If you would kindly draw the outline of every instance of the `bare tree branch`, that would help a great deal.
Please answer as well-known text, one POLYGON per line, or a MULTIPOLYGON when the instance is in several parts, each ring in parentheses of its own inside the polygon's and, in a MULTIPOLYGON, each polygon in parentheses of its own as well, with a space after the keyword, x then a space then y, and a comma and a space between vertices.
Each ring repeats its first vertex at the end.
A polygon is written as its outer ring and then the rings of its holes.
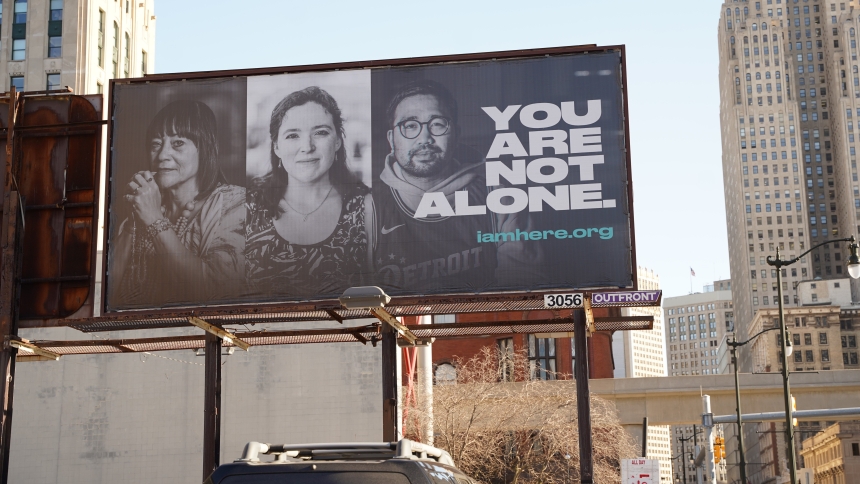
MULTIPOLYGON (((486 348, 472 359, 455 361, 456 384, 434 386, 433 413, 435 419, 434 444, 450 452, 459 467, 475 479, 487 484, 570 484, 579 482, 578 428, 575 381, 529 380, 529 362, 526 353, 516 353, 504 362, 507 369, 513 367, 514 382, 499 382, 505 375, 497 350, 486 348)), ((620 459, 635 457, 639 453, 633 439, 622 429, 614 404, 591 395, 595 483, 620 483, 620 459)), ((405 424, 408 437, 421 437, 410 433, 410 429, 420 429, 421 420, 429 415, 429 410, 420 395, 405 424)))

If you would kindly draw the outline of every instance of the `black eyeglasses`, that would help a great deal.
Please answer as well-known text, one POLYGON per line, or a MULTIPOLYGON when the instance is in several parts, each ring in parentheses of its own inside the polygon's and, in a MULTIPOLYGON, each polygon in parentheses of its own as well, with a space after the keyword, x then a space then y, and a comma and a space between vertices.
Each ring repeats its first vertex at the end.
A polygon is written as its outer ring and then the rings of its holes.
POLYGON ((417 138, 423 130, 423 126, 427 125, 430 134, 434 136, 441 136, 446 134, 450 127, 450 123, 449 119, 437 115, 426 122, 420 122, 416 120, 407 120, 396 124, 401 134, 404 138, 411 139, 417 138))

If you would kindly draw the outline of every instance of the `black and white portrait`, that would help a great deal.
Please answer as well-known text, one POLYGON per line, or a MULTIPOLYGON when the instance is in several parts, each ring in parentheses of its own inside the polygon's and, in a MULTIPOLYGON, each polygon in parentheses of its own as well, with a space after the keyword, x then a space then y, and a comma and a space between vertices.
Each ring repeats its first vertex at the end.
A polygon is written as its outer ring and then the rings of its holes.
POLYGON ((248 187, 245 259, 249 284, 254 294, 263 299, 327 298, 339 296, 346 288, 370 283, 368 225, 372 207, 370 192, 370 74, 366 70, 341 72, 289 74, 248 79, 247 178, 248 187))
POLYGON ((111 175, 113 179, 109 265, 108 305, 113 309, 126 309, 234 301, 247 292, 244 274, 245 226, 244 139, 231 134, 244 129, 244 112, 238 110, 234 100, 244 98, 245 84, 243 80, 182 82, 154 89, 146 85, 122 86, 115 95, 124 102, 114 115, 117 119, 111 175))

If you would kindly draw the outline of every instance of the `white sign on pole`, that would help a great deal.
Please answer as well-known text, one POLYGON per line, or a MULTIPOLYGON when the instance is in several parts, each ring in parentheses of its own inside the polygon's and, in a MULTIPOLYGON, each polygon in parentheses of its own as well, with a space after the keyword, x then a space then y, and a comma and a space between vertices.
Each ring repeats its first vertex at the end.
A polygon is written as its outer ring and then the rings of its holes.
POLYGON ((659 460, 651 459, 623 459, 621 462, 622 484, 660 484, 660 471, 659 460))

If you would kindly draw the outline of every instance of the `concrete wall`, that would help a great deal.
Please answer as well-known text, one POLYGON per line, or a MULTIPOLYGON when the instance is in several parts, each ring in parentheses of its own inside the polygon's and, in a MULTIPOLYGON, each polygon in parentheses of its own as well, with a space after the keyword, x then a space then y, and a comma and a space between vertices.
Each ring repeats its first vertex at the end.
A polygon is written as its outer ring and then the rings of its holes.
MULTIPOLYGON (((119 482, 189 483, 202 481, 202 458, 204 359, 187 350, 146 354, 67 356, 56 362, 25 362, 17 364, 12 428, 10 482, 105 484, 119 482)), ((281 443, 340 441, 380 441, 381 437, 381 348, 350 343, 253 347, 249 353, 238 350, 232 355, 222 357, 222 436, 221 463, 239 458, 244 444, 251 440, 281 443)), ((89 337, 72 329, 22 330, 25 339, 80 339, 89 337)), ((92 335, 96 338, 144 337, 140 332, 92 335)), ((199 329, 161 330, 158 335, 197 334, 199 329)))

